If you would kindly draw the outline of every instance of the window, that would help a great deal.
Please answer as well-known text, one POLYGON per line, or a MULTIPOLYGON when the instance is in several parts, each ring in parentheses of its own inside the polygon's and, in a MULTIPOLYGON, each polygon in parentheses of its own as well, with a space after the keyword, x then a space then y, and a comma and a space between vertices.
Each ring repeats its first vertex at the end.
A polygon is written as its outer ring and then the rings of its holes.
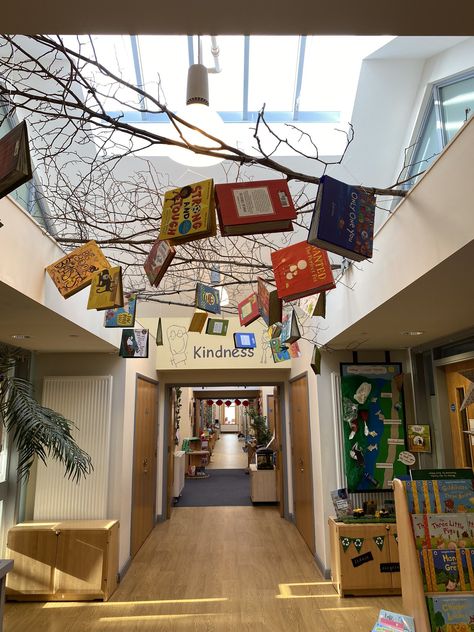
MULTIPOLYGON (((433 86, 430 102, 424 116, 419 136, 414 145, 409 166, 403 179, 417 174, 424 171, 474 112, 474 74, 452 77, 433 86)), ((406 186, 410 188, 418 180, 418 176, 409 181, 406 186)))

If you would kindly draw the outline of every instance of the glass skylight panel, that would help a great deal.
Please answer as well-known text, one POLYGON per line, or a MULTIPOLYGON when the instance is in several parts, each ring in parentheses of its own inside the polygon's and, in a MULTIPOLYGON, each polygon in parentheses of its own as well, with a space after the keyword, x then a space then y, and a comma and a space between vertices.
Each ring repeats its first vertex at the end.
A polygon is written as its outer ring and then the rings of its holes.
POLYGON ((249 111, 259 111, 265 103, 267 111, 282 111, 287 112, 293 110, 299 39, 299 36, 250 36, 250 73, 249 96, 249 111))
MULTIPOLYGON (((219 36, 217 40, 219 51, 219 62, 221 69, 221 73, 209 73, 210 106, 216 111, 241 111, 243 104, 243 84, 244 66, 243 62, 244 52, 244 36, 219 36)), ((203 53, 203 63, 209 68, 214 67, 214 61, 211 51, 211 37, 202 37, 203 53)), ((197 54, 197 48, 195 44, 195 58, 197 54)))

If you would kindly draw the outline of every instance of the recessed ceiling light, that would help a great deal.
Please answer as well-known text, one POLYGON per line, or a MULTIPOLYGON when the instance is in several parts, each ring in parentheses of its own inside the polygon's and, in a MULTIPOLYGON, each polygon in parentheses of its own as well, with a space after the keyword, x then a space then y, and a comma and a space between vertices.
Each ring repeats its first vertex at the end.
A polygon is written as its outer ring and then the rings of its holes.
POLYGON ((402 335, 413 336, 417 336, 422 335, 426 332, 422 331, 405 331, 400 333, 402 333, 402 335))
POLYGON ((16 335, 11 335, 11 338, 14 339, 19 340, 30 339, 31 337, 30 335, 18 334, 14 334, 16 335))

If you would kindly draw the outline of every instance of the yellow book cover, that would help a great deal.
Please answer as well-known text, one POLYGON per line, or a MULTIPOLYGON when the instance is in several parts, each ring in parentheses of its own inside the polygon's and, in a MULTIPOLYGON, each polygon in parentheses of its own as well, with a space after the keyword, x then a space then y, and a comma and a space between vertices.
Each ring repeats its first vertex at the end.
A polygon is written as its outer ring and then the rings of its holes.
POLYGON ((166 192, 164 198, 159 239, 169 241, 171 245, 176 245, 199 239, 216 235, 216 215, 214 201, 214 184, 212 178, 166 192))
POLYGON ((87 309, 103 310, 112 308, 123 307, 124 303, 122 284, 121 266, 110 268, 105 268, 96 273, 93 277, 91 282, 90 291, 87 309))
POLYGON ((111 267, 108 261, 95 241, 90 241, 82 246, 74 250, 59 260, 47 267, 46 270, 59 291, 64 298, 68 298, 84 288, 90 284, 94 274, 103 269, 111 267))
POLYGON ((188 329, 189 332, 196 332, 201 333, 204 326, 206 322, 208 316, 207 312, 196 311, 193 316, 188 329))

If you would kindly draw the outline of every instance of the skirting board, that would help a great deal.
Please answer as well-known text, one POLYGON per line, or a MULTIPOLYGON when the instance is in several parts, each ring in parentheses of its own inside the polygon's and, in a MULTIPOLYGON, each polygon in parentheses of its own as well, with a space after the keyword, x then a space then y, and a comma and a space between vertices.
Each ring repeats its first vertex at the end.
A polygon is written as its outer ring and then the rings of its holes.
POLYGON ((331 570, 326 568, 324 564, 317 554, 314 557, 317 566, 324 578, 324 579, 329 580, 331 579, 331 570))
POLYGON ((118 574, 118 582, 120 583, 129 569, 132 561, 131 555, 119 571, 118 574))

